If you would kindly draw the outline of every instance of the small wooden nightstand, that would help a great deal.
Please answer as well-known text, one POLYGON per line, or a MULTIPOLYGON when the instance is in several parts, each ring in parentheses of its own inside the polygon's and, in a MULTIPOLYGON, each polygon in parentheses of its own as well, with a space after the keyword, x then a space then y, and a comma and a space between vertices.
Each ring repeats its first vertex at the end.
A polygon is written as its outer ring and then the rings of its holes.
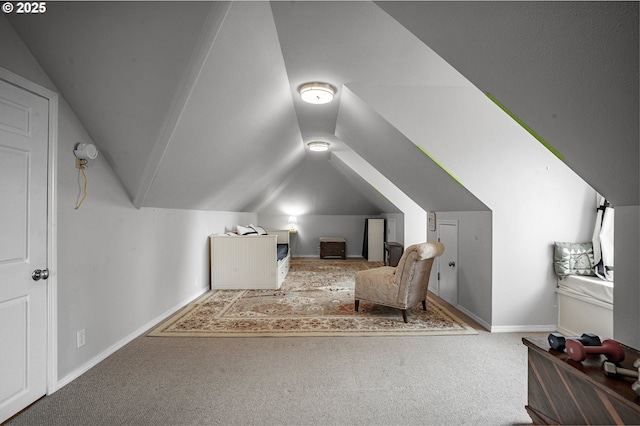
POLYGON ((328 257, 339 257, 346 260, 346 242, 344 238, 338 237, 320 237, 320 258, 322 259, 328 257))

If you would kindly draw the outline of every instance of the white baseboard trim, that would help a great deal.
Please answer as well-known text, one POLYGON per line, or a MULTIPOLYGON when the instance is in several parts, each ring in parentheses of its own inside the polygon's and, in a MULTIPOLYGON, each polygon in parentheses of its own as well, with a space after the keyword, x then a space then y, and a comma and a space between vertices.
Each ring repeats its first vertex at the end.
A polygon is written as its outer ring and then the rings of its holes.
MULTIPOLYGON (((295 258, 315 258, 319 260, 321 259, 318 254, 293 254, 292 257, 295 258)), ((364 256, 358 255, 347 255, 347 258, 352 259, 361 259, 365 260, 364 256)), ((327 260, 341 260, 341 258, 337 257, 332 257, 330 258, 325 259, 327 260)))
POLYGON ((551 325, 524 325, 492 326, 490 330, 491 332, 502 333, 528 332, 554 332, 557 330, 557 326, 555 324, 551 325))
POLYGON ((209 291, 209 286, 200 290, 194 295, 187 298, 172 307, 160 315, 118 341, 76 369, 57 381, 55 387, 50 394, 60 389, 82 375, 121 348, 153 327, 166 319, 191 302, 209 291))
POLYGON ((520 325, 498 326, 492 326, 485 321, 463 307, 458 305, 456 308, 479 323, 484 328, 492 333, 504 333, 527 332, 554 332, 558 329, 556 324, 549 325, 520 325))
POLYGON ((557 332, 558 332, 565 336, 577 336, 581 334, 572 330, 559 326, 557 328, 557 332))
POLYGON ((456 309, 457 309, 465 314, 470 317, 477 322, 484 328, 487 330, 491 330, 491 325, 484 320, 479 317, 465 308, 457 304, 456 309))

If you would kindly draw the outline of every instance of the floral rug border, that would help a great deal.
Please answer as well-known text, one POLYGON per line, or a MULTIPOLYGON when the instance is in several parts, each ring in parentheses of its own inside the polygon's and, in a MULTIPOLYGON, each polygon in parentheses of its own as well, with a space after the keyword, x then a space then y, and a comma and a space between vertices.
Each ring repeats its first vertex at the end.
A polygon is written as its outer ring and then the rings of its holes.
MULTIPOLYGON (((176 327, 182 320, 188 320, 190 315, 197 314, 197 310, 202 308, 203 303, 222 290, 208 292, 162 323, 147 335, 153 337, 263 337, 358 336, 406 336, 471 335, 479 333, 432 298, 428 297, 426 314, 419 306, 411 311, 417 316, 434 315, 445 318, 452 323, 454 327, 442 328, 419 325, 409 315, 409 323, 404 323, 398 309, 398 318, 391 318, 386 316, 374 317, 356 314, 352 316, 327 316, 311 317, 291 316, 283 318, 218 318, 217 322, 231 327, 223 330, 183 329, 176 327), (380 329, 381 325, 389 328, 391 324, 394 329, 380 329)), ((233 299, 239 299, 251 290, 234 291, 233 299)))

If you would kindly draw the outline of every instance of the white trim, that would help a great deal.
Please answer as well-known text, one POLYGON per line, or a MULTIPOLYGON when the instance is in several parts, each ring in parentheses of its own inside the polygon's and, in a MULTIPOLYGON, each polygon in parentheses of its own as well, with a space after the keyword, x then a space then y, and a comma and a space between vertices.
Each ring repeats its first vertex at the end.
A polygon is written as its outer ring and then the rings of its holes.
POLYGON ((108 357, 129 343, 136 338, 143 334, 175 313, 194 300, 195 300, 210 290, 208 287, 200 289, 196 294, 185 299, 172 307, 154 319, 148 322, 95 356, 59 380, 56 384, 58 390, 82 375, 108 357))
POLYGON ((457 309, 473 319, 486 329, 492 333, 503 333, 526 332, 552 332, 556 331, 557 327, 555 324, 545 325, 519 325, 497 326, 491 326, 490 324, 478 317, 473 313, 461 306, 456 306, 457 309))
POLYGON ((557 294, 562 295, 593 305, 612 311, 613 309, 613 304, 602 301, 594 298, 590 296, 579 294, 575 292, 568 291, 563 288, 559 287, 555 290, 557 294))
POLYGON ((48 100, 49 116, 48 140, 47 211, 47 267, 50 273, 47 283, 47 366, 46 391, 48 396, 56 391, 58 358, 57 319, 57 237, 56 226, 57 222, 56 209, 57 168, 58 134, 58 94, 5 69, 0 67, 0 78, 8 82, 48 100))
POLYGON ((491 325, 484 320, 479 317, 475 314, 463 307, 459 305, 455 307, 457 309, 465 314, 481 325, 481 326, 487 330, 491 330, 491 325))
POLYGON ((529 333, 540 332, 553 332, 557 330, 557 326, 554 324, 549 324, 547 325, 522 325, 492 326, 490 330, 493 333, 510 333, 525 332, 529 333))

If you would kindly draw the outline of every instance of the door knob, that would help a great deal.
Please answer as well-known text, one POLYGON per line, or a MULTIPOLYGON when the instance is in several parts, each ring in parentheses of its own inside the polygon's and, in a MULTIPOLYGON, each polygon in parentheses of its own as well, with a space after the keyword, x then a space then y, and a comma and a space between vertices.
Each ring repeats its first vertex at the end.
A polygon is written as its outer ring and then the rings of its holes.
POLYGON ((450 261, 448 264, 448 266, 453 267, 455 267, 456 264, 455 261, 450 261))
POLYGON ((49 276, 49 270, 47 269, 37 269, 33 271, 31 276, 34 281, 37 281, 41 279, 46 280, 49 276))

